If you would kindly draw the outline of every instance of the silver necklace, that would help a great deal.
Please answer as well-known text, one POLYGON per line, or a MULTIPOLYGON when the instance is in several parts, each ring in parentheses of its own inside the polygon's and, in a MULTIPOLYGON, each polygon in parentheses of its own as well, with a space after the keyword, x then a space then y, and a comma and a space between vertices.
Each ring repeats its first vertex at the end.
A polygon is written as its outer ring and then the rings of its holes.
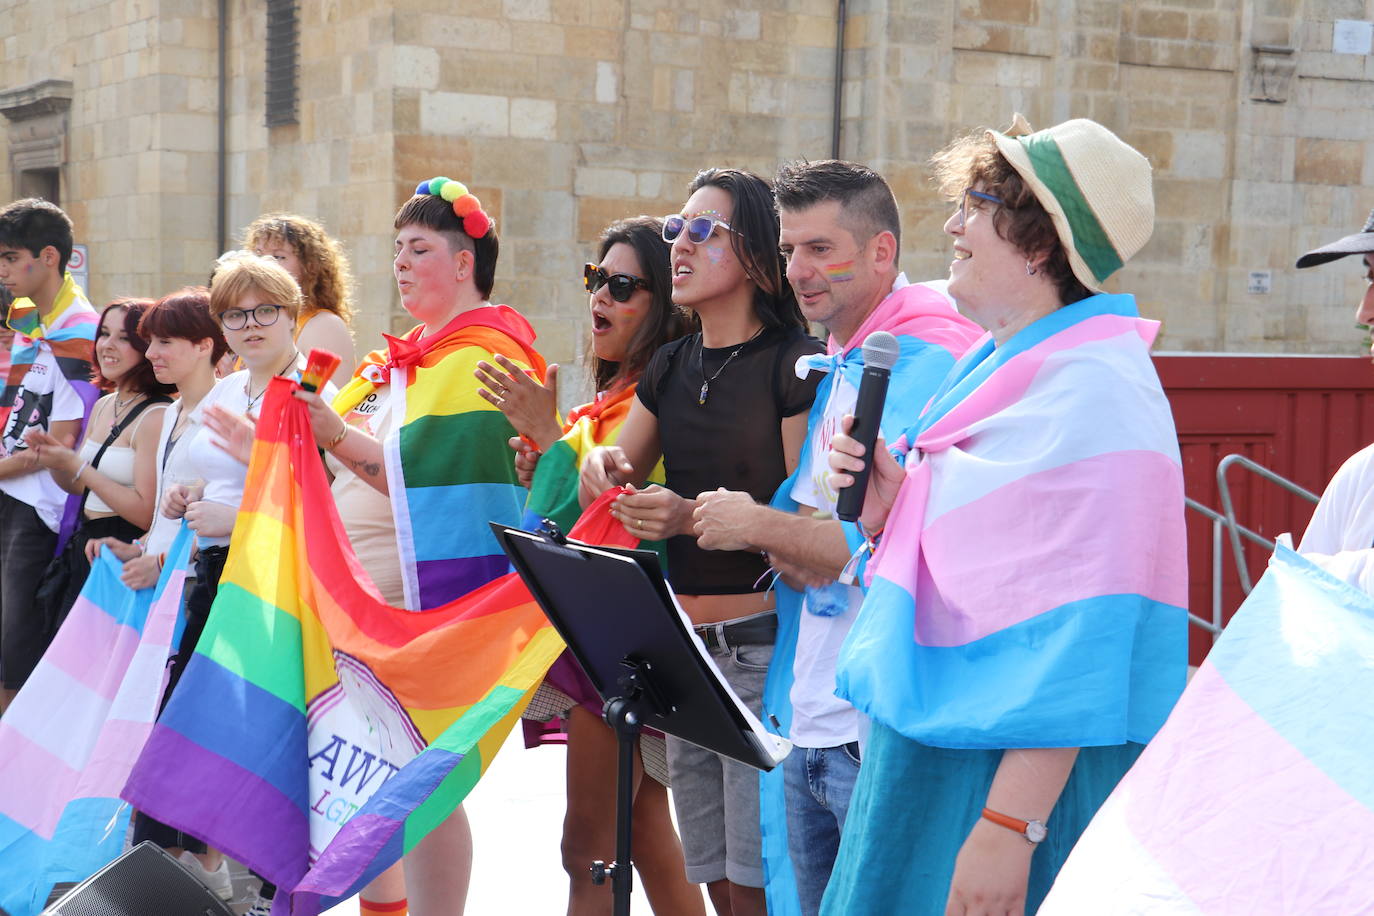
POLYGON ((716 380, 739 353, 763 331, 761 326, 752 336, 734 349, 720 367, 709 379, 705 377, 704 364, 704 336, 699 355, 699 370, 703 378, 703 382, 700 389, 698 402, 699 406, 704 406, 709 396, 709 385, 716 380))
POLYGON ((137 401, 144 396, 144 392, 136 392, 127 399, 123 401, 120 400, 117 393, 115 394, 113 415, 115 423, 119 421, 123 413, 137 401))
MULTIPOLYGON (((270 380, 256 396, 251 395, 251 380, 245 380, 244 392, 248 398, 248 402, 245 413, 250 412, 254 407, 262 398, 270 385, 270 380)), ((273 377, 280 376, 296 364, 300 356, 299 350, 295 350, 289 362, 280 370, 275 373, 273 377)))

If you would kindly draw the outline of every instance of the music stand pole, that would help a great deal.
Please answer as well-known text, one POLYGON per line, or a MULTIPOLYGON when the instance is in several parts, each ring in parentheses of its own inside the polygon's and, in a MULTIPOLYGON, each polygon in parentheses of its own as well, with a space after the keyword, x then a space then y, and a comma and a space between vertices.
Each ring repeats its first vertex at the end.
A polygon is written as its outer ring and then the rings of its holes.
POLYGON ((592 884, 600 886, 609 874, 612 880, 614 916, 630 916, 630 902, 633 883, 632 830, 634 795, 633 763, 635 746, 642 729, 643 715, 650 712, 666 712, 651 680, 649 663, 626 658, 620 663, 631 670, 617 680, 625 695, 610 698, 603 708, 603 717, 618 737, 617 826, 616 861, 608 865, 599 859, 591 864, 592 884))

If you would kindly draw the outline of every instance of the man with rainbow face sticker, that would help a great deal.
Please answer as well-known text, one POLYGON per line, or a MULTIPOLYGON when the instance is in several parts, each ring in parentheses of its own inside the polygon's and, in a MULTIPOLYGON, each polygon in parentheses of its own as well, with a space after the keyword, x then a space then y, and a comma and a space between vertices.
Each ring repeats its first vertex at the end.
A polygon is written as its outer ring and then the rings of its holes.
POLYGON ((852 706, 835 696, 835 658, 862 601, 862 589, 836 580, 864 538, 855 525, 833 518, 837 496, 827 482, 830 441, 845 415, 853 412, 864 364, 862 343, 874 330, 895 334, 900 346, 881 425, 891 440, 911 423, 955 362, 982 331, 957 313, 939 282, 911 284, 897 268, 901 229, 893 193, 880 175, 858 164, 832 160, 784 164, 773 185, 781 222, 780 247, 787 261, 787 277, 807 318, 830 331, 826 355, 806 357, 798 363, 798 373, 817 368, 827 373, 817 392, 798 471, 782 485, 771 507, 759 504, 743 492, 702 493, 695 526, 702 548, 764 550, 783 579, 778 601, 779 631, 764 695, 764 721, 774 720, 796 748, 779 769, 764 776, 761 812, 765 837, 785 837, 787 843, 764 847, 770 909, 780 909, 781 896, 799 895, 803 914, 816 914, 829 877, 859 766, 860 718, 852 706), (796 889, 787 878, 789 858, 796 889))

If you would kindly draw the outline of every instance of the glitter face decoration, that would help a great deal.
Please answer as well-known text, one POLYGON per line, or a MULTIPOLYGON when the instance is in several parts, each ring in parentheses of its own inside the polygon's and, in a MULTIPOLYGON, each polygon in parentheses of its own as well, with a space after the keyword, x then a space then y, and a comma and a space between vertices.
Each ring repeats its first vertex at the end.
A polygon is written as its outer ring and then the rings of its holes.
POLYGON ((714 266, 720 265, 724 259, 725 255, 725 248, 722 246, 706 246, 706 252, 709 262, 714 266))
POLYGON ((853 260, 825 265, 824 270, 827 278, 831 283, 847 282, 852 281, 855 277, 853 260))

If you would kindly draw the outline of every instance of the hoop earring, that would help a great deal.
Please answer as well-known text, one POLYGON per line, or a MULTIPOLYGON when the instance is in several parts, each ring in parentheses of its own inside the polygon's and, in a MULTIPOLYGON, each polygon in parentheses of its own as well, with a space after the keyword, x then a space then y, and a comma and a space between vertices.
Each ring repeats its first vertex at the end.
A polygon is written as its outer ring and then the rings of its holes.
POLYGON ((1033 276, 1038 272, 1032 265, 1031 261, 1028 259, 1025 264, 1026 274, 1028 276, 1033 276))

